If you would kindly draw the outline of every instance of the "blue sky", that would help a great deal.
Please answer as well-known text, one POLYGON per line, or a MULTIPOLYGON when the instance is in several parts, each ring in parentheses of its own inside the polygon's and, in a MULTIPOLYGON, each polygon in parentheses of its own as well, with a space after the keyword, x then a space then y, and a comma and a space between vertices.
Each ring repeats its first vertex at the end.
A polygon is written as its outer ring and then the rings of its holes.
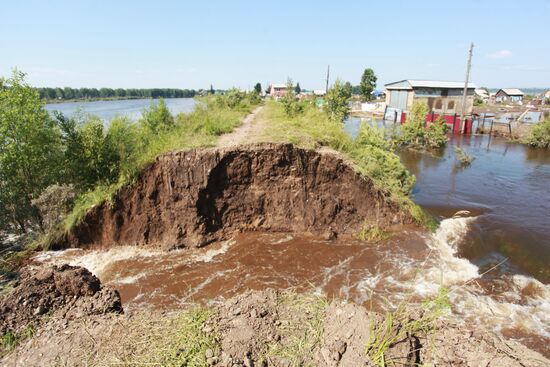
POLYGON ((372 67, 379 78, 379 85, 402 79, 426 79, 463 80, 469 42, 475 43, 471 80, 480 86, 497 87, 550 87, 550 31, 546 25, 550 19, 550 0, 528 1, 434 1, 297 1, 129 1, 54 1, 0 0, 0 75, 6 76, 14 66, 27 73, 29 82, 37 86, 106 87, 142 88, 153 87, 204 88, 252 87, 256 82, 285 82, 288 76, 305 88, 316 89, 323 87, 327 64, 331 64, 331 76, 357 84, 364 67, 372 67))

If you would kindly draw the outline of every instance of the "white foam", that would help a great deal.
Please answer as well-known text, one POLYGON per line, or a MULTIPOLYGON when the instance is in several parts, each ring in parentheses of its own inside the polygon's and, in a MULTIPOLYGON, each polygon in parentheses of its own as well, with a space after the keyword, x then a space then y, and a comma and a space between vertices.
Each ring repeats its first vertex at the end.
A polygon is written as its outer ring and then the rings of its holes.
POLYGON ((192 259, 197 262, 211 262, 216 257, 227 252, 231 246, 235 244, 235 240, 231 239, 222 243, 222 245, 217 249, 210 249, 200 254, 194 255, 192 259))
POLYGON ((162 256, 162 252, 142 248, 135 246, 121 246, 111 248, 108 250, 90 250, 72 249, 61 251, 48 251, 34 258, 39 261, 48 262, 55 264, 59 264, 66 263, 73 266, 81 266, 87 269, 95 275, 101 278, 104 272, 108 270, 113 265, 121 261, 138 258, 146 258, 156 256, 162 256))

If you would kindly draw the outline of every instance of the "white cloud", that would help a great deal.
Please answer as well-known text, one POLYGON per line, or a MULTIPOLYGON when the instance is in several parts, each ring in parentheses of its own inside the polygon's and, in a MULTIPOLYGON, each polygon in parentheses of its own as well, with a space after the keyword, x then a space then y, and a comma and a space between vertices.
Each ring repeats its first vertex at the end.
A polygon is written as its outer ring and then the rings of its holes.
POLYGON ((501 50, 488 54, 487 57, 497 59, 506 58, 511 56, 512 54, 513 53, 509 50, 505 49, 501 50))

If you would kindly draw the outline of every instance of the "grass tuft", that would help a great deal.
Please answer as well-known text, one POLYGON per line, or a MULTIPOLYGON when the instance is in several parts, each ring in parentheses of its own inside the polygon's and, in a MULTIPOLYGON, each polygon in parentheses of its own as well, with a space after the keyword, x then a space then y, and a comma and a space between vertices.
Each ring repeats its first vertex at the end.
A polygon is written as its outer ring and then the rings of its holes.
POLYGON ((279 296, 278 302, 291 309, 293 313, 297 312, 297 314, 306 315, 305 320, 289 322, 282 322, 278 327, 278 333, 285 338, 280 342, 274 342, 267 344, 263 359, 267 363, 273 356, 278 359, 287 361, 289 366, 295 367, 300 366, 310 366, 312 352, 322 344, 323 340, 325 313, 328 303, 325 297, 314 295, 297 294, 292 291, 286 291, 279 296))
POLYGON ((448 296, 449 292, 444 288, 440 288, 436 297, 432 299, 426 300, 422 303, 419 315, 413 315, 414 309, 409 306, 406 302, 401 302, 394 312, 387 312, 381 322, 371 318, 370 327, 370 334, 365 351, 367 356, 376 366, 383 367, 394 364, 388 356, 389 349, 398 343, 409 339, 413 336, 420 334, 427 334, 436 330, 436 323, 446 311, 450 308, 450 304, 448 296))

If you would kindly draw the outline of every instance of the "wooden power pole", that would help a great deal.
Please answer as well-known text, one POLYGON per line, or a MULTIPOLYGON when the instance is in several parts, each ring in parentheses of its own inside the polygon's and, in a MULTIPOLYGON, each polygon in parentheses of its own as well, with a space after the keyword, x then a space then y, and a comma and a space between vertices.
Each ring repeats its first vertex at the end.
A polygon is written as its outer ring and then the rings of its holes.
POLYGON ((469 79, 471 67, 471 63, 473 51, 474 44, 472 43, 471 43, 469 51, 469 53, 467 65, 465 82, 464 86, 462 102, 460 118, 460 133, 463 133, 465 125, 465 120, 464 122, 465 114, 465 110, 467 98, 468 88, 469 79))
POLYGON ((329 92, 328 91, 329 85, 329 79, 330 69, 330 65, 328 65, 327 70, 326 82, 326 86, 325 93, 329 92))

